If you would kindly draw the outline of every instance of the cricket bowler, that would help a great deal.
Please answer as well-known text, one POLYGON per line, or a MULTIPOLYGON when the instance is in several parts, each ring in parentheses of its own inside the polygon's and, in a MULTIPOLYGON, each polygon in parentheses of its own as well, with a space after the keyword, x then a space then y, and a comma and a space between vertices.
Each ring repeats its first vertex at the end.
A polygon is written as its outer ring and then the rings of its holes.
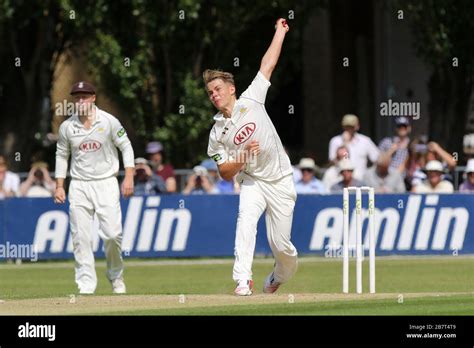
POLYGON ((219 111, 214 117, 215 123, 210 133, 208 149, 208 155, 217 163, 220 174, 225 180, 230 180, 238 173, 237 180, 241 187, 235 242, 235 261, 233 269, 233 278, 236 283, 235 294, 241 296, 251 295, 253 290, 252 267, 256 238, 258 220, 265 210, 266 217, 267 238, 275 259, 274 269, 266 279, 263 288, 263 293, 273 293, 293 276, 297 268, 297 250, 290 241, 293 213, 296 197, 291 164, 273 124, 265 109, 264 104, 272 73, 278 61, 284 39, 289 27, 285 19, 279 19, 276 24, 274 37, 267 51, 261 61, 260 69, 250 86, 236 100, 236 89, 232 73, 215 70, 206 70, 202 75, 211 102, 219 111))
POLYGON ((120 294, 127 293, 123 277, 123 261, 121 253, 122 232, 119 184, 116 177, 119 170, 118 147, 121 151, 125 170, 125 178, 122 184, 122 194, 127 198, 133 194, 134 158, 133 149, 124 129, 116 118, 95 106, 96 94, 94 86, 89 83, 82 81, 73 85, 71 92, 76 108, 76 113, 60 125, 57 145, 55 174, 57 185, 54 197, 55 203, 65 203, 66 198, 64 183, 67 173, 69 156, 71 159, 70 175, 72 179, 69 188, 69 208, 70 226, 75 262, 75 278, 80 294, 94 294, 97 284, 92 245, 91 227, 94 215, 96 213, 100 227, 100 236, 103 240, 107 267, 107 277, 112 285, 113 293, 120 294))

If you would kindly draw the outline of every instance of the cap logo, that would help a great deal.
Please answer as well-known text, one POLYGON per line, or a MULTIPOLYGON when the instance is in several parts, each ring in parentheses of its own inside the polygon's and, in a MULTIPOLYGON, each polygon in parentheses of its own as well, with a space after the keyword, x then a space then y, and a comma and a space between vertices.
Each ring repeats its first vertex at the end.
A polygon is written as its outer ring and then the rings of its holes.
POLYGON ((81 88, 82 90, 83 86, 83 82, 80 82, 78 86, 78 88, 81 88))

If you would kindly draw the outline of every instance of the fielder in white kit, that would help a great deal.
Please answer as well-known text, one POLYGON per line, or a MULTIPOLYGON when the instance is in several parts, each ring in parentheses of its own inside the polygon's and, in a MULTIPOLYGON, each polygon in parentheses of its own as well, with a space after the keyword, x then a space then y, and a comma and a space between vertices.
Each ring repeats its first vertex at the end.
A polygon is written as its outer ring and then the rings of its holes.
POLYGON ((216 161, 221 176, 227 181, 236 175, 241 188, 235 242, 235 261, 233 271, 233 278, 237 283, 235 290, 236 295, 244 296, 251 295, 253 290, 252 268, 258 221, 263 212, 266 211, 267 238, 275 259, 274 269, 266 279, 263 288, 263 293, 273 293, 293 276, 297 268, 297 250, 290 241, 293 213, 296 197, 292 174, 291 164, 273 124, 264 107, 267 90, 271 84, 269 80, 278 60, 284 39, 289 27, 284 19, 278 19, 276 26, 276 31, 270 46, 262 59, 260 69, 250 86, 236 99, 236 90, 232 74, 216 70, 206 70, 203 75, 204 80, 209 97, 212 103, 220 112, 214 116, 215 123, 210 133, 208 149, 208 155, 216 161))
POLYGON ((76 113, 60 125, 56 156, 56 174, 57 186, 54 199, 56 203, 64 203, 66 199, 64 184, 67 172, 69 155, 71 159, 70 175, 72 179, 69 188, 69 211, 71 235, 75 260, 75 278, 80 294, 94 294, 97 282, 92 245, 91 227, 94 215, 98 217, 101 232, 100 236, 104 242, 107 270, 107 277, 112 284, 113 292, 119 294, 127 293, 123 277, 123 261, 121 253, 122 231, 122 221, 119 185, 116 177, 119 170, 119 162, 117 148, 121 149, 125 170, 125 178, 122 184, 122 193, 126 198, 133 194, 134 155, 132 146, 124 129, 116 118, 95 106, 95 87, 88 82, 79 82, 73 85, 71 92, 76 106, 76 113))

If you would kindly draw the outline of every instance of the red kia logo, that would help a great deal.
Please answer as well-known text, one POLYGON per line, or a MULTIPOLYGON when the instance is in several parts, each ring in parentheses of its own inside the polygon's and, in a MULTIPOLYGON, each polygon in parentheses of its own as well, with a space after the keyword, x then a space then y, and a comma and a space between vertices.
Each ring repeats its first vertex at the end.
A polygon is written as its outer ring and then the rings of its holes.
POLYGON ((234 143, 235 145, 239 145, 243 143, 249 139, 256 129, 256 124, 252 122, 246 124, 239 129, 236 133, 235 137, 234 138, 234 143))
POLYGON ((99 141, 90 140, 84 142, 79 145, 79 149, 82 151, 87 152, 93 152, 99 150, 101 147, 101 143, 97 142, 99 141))

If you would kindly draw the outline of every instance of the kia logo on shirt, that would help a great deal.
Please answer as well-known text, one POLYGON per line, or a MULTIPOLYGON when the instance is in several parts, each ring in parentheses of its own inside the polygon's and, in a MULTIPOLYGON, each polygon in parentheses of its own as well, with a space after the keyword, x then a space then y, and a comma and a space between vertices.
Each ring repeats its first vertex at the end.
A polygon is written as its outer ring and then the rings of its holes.
POLYGON ((84 142, 79 145, 79 149, 82 151, 87 152, 93 152, 99 150, 101 147, 101 143, 97 142, 99 141, 90 140, 84 142))
POLYGON ((243 143, 249 139, 256 129, 256 124, 252 122, 251 122, 244 125, 237 131, 235 136, 234 139, 234 143, 235 145, 239 145, 243 143))

